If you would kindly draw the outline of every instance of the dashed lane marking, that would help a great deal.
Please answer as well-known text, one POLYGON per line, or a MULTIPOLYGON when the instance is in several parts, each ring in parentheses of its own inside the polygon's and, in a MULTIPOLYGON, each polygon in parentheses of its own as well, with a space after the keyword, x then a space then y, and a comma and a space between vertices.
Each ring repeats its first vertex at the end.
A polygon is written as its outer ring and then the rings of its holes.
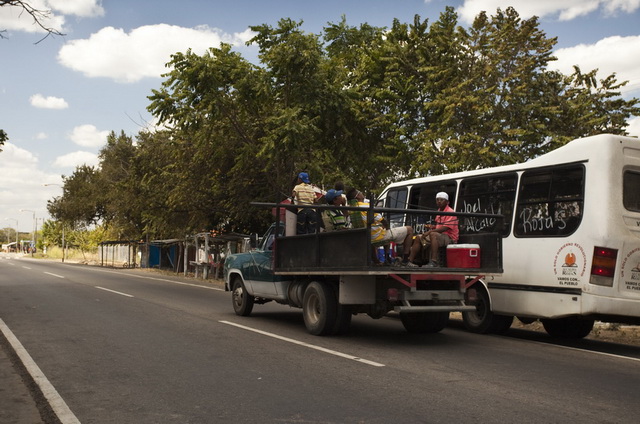
POLYGON ((134 296, 129 294, 113 290, 105 288, 98 286, 94 286, 98 289, 106 291, 120 295, 127 297, 133 298, 134 296))
POLYGON ((284 341, 309 348, 333 355, 352 360, 369 365, 377 367, 384 367, 385 365, 380 363, 368 360, 358 357, 340 352, 304 342, 282 336, 235 323, 223 320, 218 322, 257 333, 263 335, 284 341))

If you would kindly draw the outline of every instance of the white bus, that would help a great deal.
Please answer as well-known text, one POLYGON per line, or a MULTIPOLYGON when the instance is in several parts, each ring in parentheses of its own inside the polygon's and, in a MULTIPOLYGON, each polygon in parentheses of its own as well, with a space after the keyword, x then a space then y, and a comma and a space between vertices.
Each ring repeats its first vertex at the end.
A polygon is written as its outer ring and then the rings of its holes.
MULTIPOLYGON (((504 275, 476 283, 477 311, 463 314, 464 325, 469 330, 481 333, 497 333, 506 331, 516 316, 525 324, 540 319, 549 334, 556 337, 581 338, 589 334, 595 321, 640 324, 640 139, 610 135, 600 135, 575 140, 555 150, 525 163, 409 180, 391 184, 381 194, 378 205, 390 208, 435 209, 435 193, 442 191, 448 192, 451 206, 457 211, 502 214, 505 218, 504 226, 495 230, 502 234, 504 275)), ((488 220, 462 219, 460 223, 461 240, 492 225, 488 220)), ((406 218, 397 215, 389 217, 393 226, 398 225, 406 218)))

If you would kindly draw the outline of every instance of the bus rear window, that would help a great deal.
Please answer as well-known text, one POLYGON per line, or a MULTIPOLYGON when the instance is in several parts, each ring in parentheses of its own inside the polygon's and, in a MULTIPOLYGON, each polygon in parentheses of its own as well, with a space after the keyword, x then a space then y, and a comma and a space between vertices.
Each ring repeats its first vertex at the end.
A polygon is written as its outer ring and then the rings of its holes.
POLYGON ((623 176, 623 202, 624 206, 627 210, 636 212, 640 212, 640 173, 636 172, 626 171, 623 176))
POLYGON ((522 174, 517 206, 514 234, 520 237, 532 237, 567 236, 576 231, 582 219, 584 199, 584 167, 580 165, 574 165, 542 170, 536 170, 526 171, 522 174))

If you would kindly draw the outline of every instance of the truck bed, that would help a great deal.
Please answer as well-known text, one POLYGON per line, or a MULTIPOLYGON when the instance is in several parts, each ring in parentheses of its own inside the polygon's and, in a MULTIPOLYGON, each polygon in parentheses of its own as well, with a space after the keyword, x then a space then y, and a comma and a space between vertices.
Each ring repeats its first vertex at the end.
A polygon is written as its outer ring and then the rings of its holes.
POLYGON ((501 238, 498 233, 485 233, 461 236, 459 243, 474 243, 480 245, 480 268, 449 268, 442 266, 436 268, 377 265, 373 263, 369 229, 364 228, 282 237, 277 237, 274 258, 274 274, 279 275, 360 275, 415 274, 429 274, 486 275, 502 273, 501 238))

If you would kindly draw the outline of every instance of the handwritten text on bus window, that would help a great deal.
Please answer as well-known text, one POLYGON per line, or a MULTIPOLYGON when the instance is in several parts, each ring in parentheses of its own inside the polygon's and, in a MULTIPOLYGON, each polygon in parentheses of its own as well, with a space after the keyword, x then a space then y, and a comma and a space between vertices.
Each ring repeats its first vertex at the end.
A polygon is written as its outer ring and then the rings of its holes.
MULTIPOLYGON (((486 228, 493 227, 496 223, 496 218, 477 218, 469 217, 464 219, 461 228, 468 232, 479 232, 486 228)), ((473 204, 466 201, 463 201, 461 212, 468 213, 478 213, 501 214, 500 208, 497 212, 494 212, 493 204, 483 210, 481 206, 481 200, 477 199, 473 204)))

